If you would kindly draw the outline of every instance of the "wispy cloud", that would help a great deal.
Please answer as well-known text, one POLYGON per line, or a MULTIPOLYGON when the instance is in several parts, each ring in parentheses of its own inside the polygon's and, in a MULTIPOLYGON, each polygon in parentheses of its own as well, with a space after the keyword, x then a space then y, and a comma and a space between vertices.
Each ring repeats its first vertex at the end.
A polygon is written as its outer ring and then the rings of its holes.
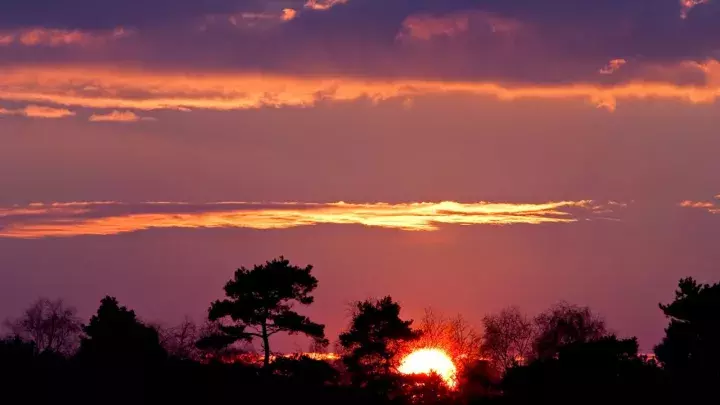
POLYGON ((624 59, 614 59, 610 61, 598 71, 601 74, 608 75, 612 74, 618 70, 624 65, 628 62, 624 59))
POLYGON ((720 214, 720 195, 715 196, 715 201, 696 201, 688 200, 682 201, 679 205, 684 208, 688 208, 697 209, 703 210, 713 214, 720 214))
POLYGON ((0 108, 0 115, 11 115, 24 116, 30 118, 45 118, 54 119, 75 116, 75 112, 66 109, 35 105, 29 105, 20 109, 6 109, 0 108))
POLYGON ((586 100, 598 106, 614 108, 618 100, 637 100, 652 99, 682 101, 693 103, 714 103, 720 96, 720 82, 710 80, 706 86, 695 86, 658 82, 633 82, 607 86, 586 83, 553 85, 509 84, 485 82, 435 81, 406 79, 386 80, 345 77, 297 77, 255 74, 203 74, 155 73, 139 71, 56 67, 52 68, 27 67, 1 69, 0 82, 0 99, 11 102, 44 103, 72 107, 127 110, 146 110, 169 109, 173 110, 206 109, 227 111, 268 107, 310 107, 321 101, 349 101, 368 99, 375 101, 438 94, 466 94, 496 98, 503 101, 535 99, 544 100, 586 100))
POLYGON ((43 28, 27 28, 13 31, 6 31, 0 32, 0 46, 18 45, 31 47, 40 46, 54 47, 67 46, 85 46, 101 44, 129 36, 133 32, 120 28, 106 32, 94 32, 78 30, 53 29, 43 28))
POLYGON ((297 15, 297 11, 290 8, 285 8, 275 11, 249 12, 248 11, 228 14, 212 14, 204 16, 199 27, 201 31, 206 31, 215 26, 222 26, 246 29, 271 28, 279 24, 293 20, 297 15))
POLYGON ((115 110, 111 112, 106 114, 94 114, 90 116, 88 120, 91 122, 127 122, 150 121, 155 121, 156 119, 152 117, 142 117, 131 111, 121 111, 115 110))
POLYGON ((688 16, 690 11, 695 7, 702 4, 706 4, 710 3, 710 0, 679 0, 681 9, 680 16, 682 19, 686 19, 688 16))
POLYGON ((467 32, 472 28, 476 30, 484 30, 488 33, 496 35, 505 35, 517 32, 523 27, 519 21, 482 11, 461 11, 443 15, 423 14, 415 14, 408 17, 402 22, 401 31, 396 35, 396 40, 404 41, 413 40, 430 40, 436 37, 454 37, 467 32))
POLYGON ((349 0, 308 0, 303 7, 315 10, 327 10, 337 5, 344 4, 348 3, 349 0))
POLYGON ((177 203, 173 202, 130 204, 111 202, 85 202, 37 204, 0 208, 0 237, 15 238, 65 237, 84 235, 110 235, 156 228, 220 228, 281 229, 326 224, 359 225, 408 231, 434 231, 441 225, 494 225, 572 223, 581 219, 604 218, 610 211, 620 208, 620 204, 597 204, 591 201, 567 201, 525 204, 480 202, 476 203, 446 202, 435 203, 427 202, 394 204, 382 203, 306 203, 292 202, 267 204, 243 202, 228 202, 201 204, 177 203))
POLYGON ((401 30, 396 37, 397 40, 407 40, 411 39, 428 40, 440 36, 446 36, 451 37, 468 31, 469 27, 469 17, 464 14, 457 14, 448 16, 438 17, 430 15, 416 15, 408 17, 403 21, 401 30))

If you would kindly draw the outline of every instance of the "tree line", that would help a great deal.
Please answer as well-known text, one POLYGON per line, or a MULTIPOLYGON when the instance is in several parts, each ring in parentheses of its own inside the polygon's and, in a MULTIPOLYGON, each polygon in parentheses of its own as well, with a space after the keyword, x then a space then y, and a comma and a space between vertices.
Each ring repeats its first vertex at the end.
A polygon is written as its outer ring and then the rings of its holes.
POLYGON ((102 299, 96 313, 84 324, 74 309, 59 300, 39 299, 19 317, 5 321, 6 334, 0 341, 0 380, 5 398, 28 403, 121 404, 180 402, 184 403, 341 404, 456 405, 491 403, 519 404, 552 402, 605 404, 615 401, 673 403, 717 401, 720 378, 720 284, 702 284, 689 277, 680 281, 673 300, 658 307, 669 320, 664 337, 650 356, 639 353, 637 339, 608 333, 604 320, 588 308, 562 302, 531 318, 514 306, 484 317, 480 333, 460 316, 448 318, 428 310, 417 323, 402 316, 400 305, 389 296, 353 303, 350 323, 335 340, 334 356, 314 357, 307 354, 327 352, 330 344, 323 325, 301 314, 301 309, 313 304, 318 281, 312 274, 313 266, 298 267, 282 257, 249 268, 241 267, 223 287, 225 298, 210 303, 206 321, 199 326, 187 319, 171 329, 145 322, 110 295, 102 299), (436 374, 404 375, 397 372, 401 360, 413 350, 429 347, 442 348, 457 366, 456 385, 452 388, 436 374), (282 357, 272 350, 273 336, 282 333, 307 335, 313 342, 308 352, 282 357), (255 342, 261 347, 260 363, 241 359, 251 359, 255 342))

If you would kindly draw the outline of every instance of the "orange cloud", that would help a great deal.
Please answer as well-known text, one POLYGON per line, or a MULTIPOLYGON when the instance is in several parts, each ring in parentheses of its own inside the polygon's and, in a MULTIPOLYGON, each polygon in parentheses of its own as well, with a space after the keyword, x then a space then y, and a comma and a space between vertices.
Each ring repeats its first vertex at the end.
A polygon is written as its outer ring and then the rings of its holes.
POLYGON ((102 44, 107 42, 129 36, 133 33, 122 28, 118 28, 110 32, 89 32, 78 30, 48 29, 44 28, 29 28, 11 32, 0 32, 0 46, 7 46, 16 44, 29 47, 40 46, 58 47, 63 46, 86 46, 102 44))
POLYGON ((395 39, 401 40, 412 39, 429 40, 435 37, 442 36, 452 37, 469 30, 469 19, 467 15, 457 15, 438 17, 427 15, 415 15, 407 18, 403 21, 401 30, 395 39))
POLYGON ((23 108, 11 110, 0 108, 0 115, 13 115, 24 116, 30 118, 63 118, 77 115, 75 112, 65 109, 34 105, 29 105, 23 108))
POLYGON ((289 21, 294 19, 297 15, 297 11, 293 9, 289 8, 285 8, 282 10, 282 14, 281 19, 284 21, 289 21))
POLYGON ((154 121, 155 119, 151 117, 142 117, 138 115, 131 111, 121 111, 115 110, 107 114, 94 114, 89 117, 89 122, 127 122, 150 121, 154 121))
POLYGON ((305 3, 304 7, 314 10, 327 10, 337 5, 345 4, 350 0, 309 0, 305 3))
POLYGON ((704 4, 708 4, 711 0, 680 0, 680 8, 681 6, 680 16, 682 19, 686 19, 688 17, 690 10, 699 5, 704 4))
POLYGON ((0 100, 12 102, 44 103, 76 107, 127 110, 146 110, 169 109, 173 110, 204 109, 225 111, 269 107, 310 107, 323 100, 342 102, 363 99, 379 101, 397 98, 406 99, 418 96, 446 94, 467 94, 494 98, 505 101, 520 100, 584 100, 605 108, 615 108, 618 100, 639 100, 652 99, 682 101, 697 104, 715 102, 720 96, 720 83, 710 79, 707 86, 693 86, 659 82, 633 82, 607 86, 586 83, 547 85, 518 85, 488 82, 439 81, 404 79, 387 80, 344 77, 297 77, 249 73, 221 74, 206 73, 196 75, 93 68, 59 67, 31 67, 0 68, 0 100))
MULTIPOLYGON (((678 204, 682 207, 686 208, 701 209, 706 211, 712 214, 720 214, 720 201, 710 202, 712 201, 695 201, 687 200, 678 204)), ((720 195, 715 196, 716 200, 720 200, 720 195)))
POLYGON ((521 23, 513 19, 502 17, 491 13, 479 11, 463 11, 440 16, 425 14, 418 14, 409 16, 403 21, 401 29, 395 38, 398 40, 407 40, 411 39, 422 40, 429 40, 433 38, 442 36, 453 37, 469 31, 471 27, 484 27, 494 34, 509 34, 517 31, 522 27, 521 23))
POLYGON ((564 201, 533 204, 493 203, 483 202, 471 203, 445 202, 437 203, 405 203, 399 204, 377 203, 358 204, 341 202, 333 203, 274 203, 265 205, 254 203, 232 202, 193 205, 186 203, 148 203, 133 205, 108 202, 98 203, 38 204, 0 208, 0 237, 17 238, 32 238, 89 235, 110 235, 156 228, 221 228, 282 229, 323 224, 359 225, 410 231, 436 231, 440 225, 494 225, 570 223, 606 212, 617 205, 599 205, 589 201, 564 201))
POLYGON ((599 73, 602 74, 608 75, 613 73, 620 69, 620 68, 628 62, 624 59, 614 59, 610 61, 609 60, 608 64, 599 70, 599 73))
POLYGON ((65 109, 55 108, 43 106, 34 105, 30 105, 24 108, 24 115, 31 118, 62 118, 66 117, 75 116, 76 114, 75 112, 65 109))

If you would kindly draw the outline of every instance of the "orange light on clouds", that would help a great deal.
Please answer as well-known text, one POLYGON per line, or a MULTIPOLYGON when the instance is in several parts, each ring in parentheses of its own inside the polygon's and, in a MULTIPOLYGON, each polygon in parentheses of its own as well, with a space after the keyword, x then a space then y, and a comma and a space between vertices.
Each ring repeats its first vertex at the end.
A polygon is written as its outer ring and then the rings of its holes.
POLYGON ((450 388, 454 388, 457 383, 457 368, 447 353, 441 349, 437 348, 423 348, 414 351, 407 355, 401 362, 398 371, 402 374, 410 375, 415 374, 430 374, 434 372, 439 375, 450 388))
POLYGON ((150 121, 154 121, 155 119, 151 117, 142 117, 138 115, 131 111, 122 111, 114 110, 109 113, 105 114, 94 114, 90 116, 88 120, 91 122, 127 122, 150 121))
POLYGON ((686 200, 681 202, 678 206, 685 208, 700 209, 712 214, 720 214, 720 194, 715 196, 716 201, 698 201, 686 200))
POLYGON ((337 5, 346 3, 350 0, 308 0, 303 7, 315 10, 327 10, 337 5))
POLYGON ((688 16, 690 11, 695 7, 702 4, 706 4, 710 2, 710 0, 680 0, 680 8, 681 6, 680 17, 685 20, 688 16))
POLYGON ((440 36, 453 37, 468 32, 470 28, 486 27, 493 35, 505 35, 519 32, 523 26, 521 22, 517 20, 482 11, 461 11, 438 16, 430 14, 416 14, 408 16, 402 23, 400 31, 395 38, 400 41, 415 40, 427 41, 440 36))
POLYGON ((600 74, 609 75, 615 72, 621 68, 621 67, 627 63, 628 62, 624 59, 615 59, 611 60, 602 68, 599 71, 600 74))
POLYGON ((446 201, 437 203, 426 202, 393 204, 383 203, 302 203, 294 202, 266 204, 235 202, 192 205, 185 203, 146 203, 133 205, 118 203, 72 203, 38 204, 0 208, 0 237, 21 238, 64 237, 86 235, 110 235, 159 228, 214 228, 283 229, 324 224, 355 225, 411 231, 435 231, 442 225, 498 225, 566 223, 576 222, 581 218, 589 219, 596 215, 606 214, 611 207, 619 207, 619 204, 602 205, 587 201, 566 201, 531 204, 491 203, 486 202, 464 203, 446 201))
POLYGON ((65 109, 34 105, 29 105, 20 109, 4 109, 0 108, 0 115, 9 115, 24 116, 30 118, 43 118, 54 119, 75 116, 75 112, 65 109))
POLYGON ((294 19, 297 15, 297 11, 293 9, 289 8, 285 8, 282 10, 282 14, 281 19, 284 21, 289 21, 294 19))
POLYGON ((202 109, 226 111, 272 107, 311 107, 322 101, 346 102, 367 99, 377 102, 397 98, 405 99, 426 95, 465 94, 495 98, 502 101, 525 100, 586 100, 597 106, 614 110, 618 100, 638 100, 653 99, 683 101, 696 104, 715 102, 720 96, 720 82, 715 75, 720 75, 720 62, 710 61, 701 66, 708 78, 708 86, 692 86, 658 82, 641 82, 604 86, 596 84, 518 85, 484 82, 437 81, 402 79, 393 80, 365 79, 346 77, 298 77, 243 73, 232 74, 210 73, 185 74, 94 68, 68 67, 24 67, 0 68, 0 100, 14 102, 43 103, 74 107, 127 110, 153 110, 162 109, 177 110, 202 109))

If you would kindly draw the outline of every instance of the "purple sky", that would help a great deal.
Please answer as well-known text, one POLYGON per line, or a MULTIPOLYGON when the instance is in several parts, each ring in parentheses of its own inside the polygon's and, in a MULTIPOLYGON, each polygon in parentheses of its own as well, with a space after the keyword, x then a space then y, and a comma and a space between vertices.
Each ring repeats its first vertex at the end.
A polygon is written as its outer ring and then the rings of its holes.
MULTIPOLYGON (((148 321, 179 322, 186 313, 199 321, 234 269, 283 255, 300 265, 313 264, 320 282, 316 303, 308 312, 327 326, 331 339, 346 324, 349 301, 389 294, 401 302, 407 316, 417 318, 427 306, 449 315, 461 313, 479 328, 482 315, 515 304, 531 315, 561 300, 593 307, 620 335, 637 335, 645 351, 660 340, 665 322, 656 303, 670 301, 678 279, 689 275, 710 283, 719 277, 720 174, 720 108, 720 2, 711 1, 684 8, 678 0, 594 1, 467 0, 229 1, 0 0, 0 319, 16 315, 37 296, 62 297, 89 317, 105 294, 114 295, 148 321)), ((283 349, 293 350, 293 340, 284 340, 283 349)))

